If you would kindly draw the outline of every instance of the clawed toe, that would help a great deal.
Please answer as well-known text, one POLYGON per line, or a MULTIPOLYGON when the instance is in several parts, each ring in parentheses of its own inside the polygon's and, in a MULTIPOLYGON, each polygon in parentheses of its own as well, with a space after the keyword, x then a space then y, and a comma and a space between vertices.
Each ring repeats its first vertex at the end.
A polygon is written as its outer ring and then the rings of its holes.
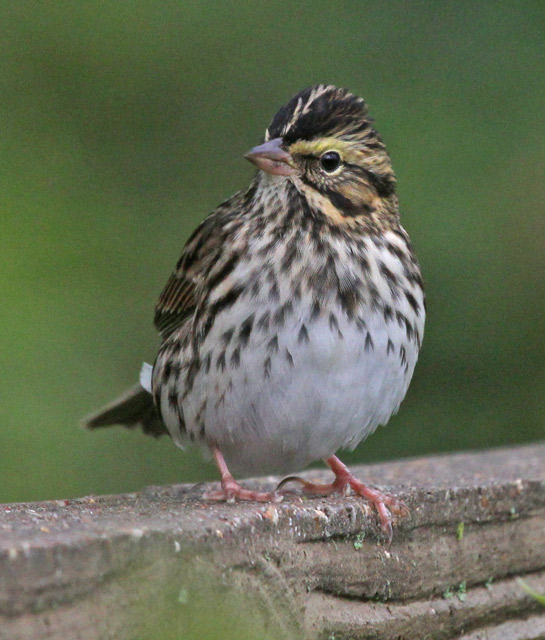
POLYGON ((238 500, 246 501, 269 502, 277 503, 283 501, 283 496, 275 491, 265 492, 261 492, 245 489, 236 482, 228 469, 222 454, 217 447, 212 446, 211 451, 221 473, 221 490, 206 492, 203 496, 204 500, 217 501, 223 501, 232 503, 238 500))
POLYGON ((287 476, 282 479, 277 485, 275 489, 275 491, 279 491, 287 484, 291 482, 297 482, 303 485, 304 486, 307 482, 302 478, 298 476, 287 476))
POLYGON ((355 493, 366 499, 377 512, 381 526, 387 538, 388 544, 391 544, 393 532, 392 527, 393 516, 402 517, 410 517, 410 511, 404 502, 399 500, 393 495, 383 493, 375 489, 368 487, 359 481, 355 479, 349 483, 355 493))
POLYGON ((411 518, 411 514, 409 509, 405 502, 401 500, 390 494, 384 494, 381 492, 377 492, 382 496, 382 500, 392 514, 401 518, 411 518))
POLYGON ((330 485, 317 485, 298 476, 287 476, 280 481, 277 485, 275 491, 279 491, 283 489, 285 485, 292 482, 296 482, 302 485, 304 495, 328 495, 334 491, 330 491, 330 485))
POLYGON ((224 501, 229 502, 229 497, 225 491, 221 490, 215 491, 208 491, 203 494, 203 499, 209 501, 217 501, 219 502, 224 501))
POLYGON ((222 487, 222 489, 215 491, 206 492, 203 496, 204 500, 233 503, 238 500, 246 501, 269 502, 277 503, 283 501, 283 496, 275 491, 269 492, 260 492, 248 490, 235 483, 232 485, 222 487))
POLYGON ((402 518, 406 518, 411 519, 411 513, 409 509, 406 504, 402 501, 394 498, 393 502, 388 505, 389 510, 395 515, 402 518))
POLYGON ((388 546, 391 544, 393 536, 392 517, 392 512, 386 502, 380 498, 376 497, 377 498, 367 498, 367 499, 378 514, 381 527, 386 537, 388 546))

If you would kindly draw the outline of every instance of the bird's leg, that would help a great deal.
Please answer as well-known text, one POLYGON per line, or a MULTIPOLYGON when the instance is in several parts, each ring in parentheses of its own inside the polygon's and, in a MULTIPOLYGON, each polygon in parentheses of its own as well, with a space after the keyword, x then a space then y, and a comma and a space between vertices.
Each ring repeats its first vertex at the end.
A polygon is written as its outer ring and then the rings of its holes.
POLYGON ((303 493, 307 495, 319 495, 326 496, 336 493, 346 494, 350 489, 370 503, 378 513, 382 528, 391 542, 392 535, 392 513, 399 516, 407 516, 411 514, 405 504, 393 496, 369 487, 354 477, 347 467, 335 455, 324 460, 335 475, 335 480, 329 484, 312 483, 296 476, 292 476, 283 480, 277 488, 277 490, 286 483, 292 481, 299 481, 303 486, 303 493))
POLYGON ((216 446, 211 446, 212 453, 221 475, 221 490, 217 491, 206 492, 203 497, 208 500, 233 502, 236 500, 242 500, 264 502, 280 502, 283 497, 274 491, 268 492, 258 492, 245 489, 236 482, 229 470, 222 454, 216 446))

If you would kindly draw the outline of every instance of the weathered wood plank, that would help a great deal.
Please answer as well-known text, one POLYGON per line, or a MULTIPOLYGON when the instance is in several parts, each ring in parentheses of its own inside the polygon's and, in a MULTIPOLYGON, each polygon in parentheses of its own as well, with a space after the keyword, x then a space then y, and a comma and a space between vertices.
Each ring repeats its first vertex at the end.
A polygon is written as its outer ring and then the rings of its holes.
MULTIPOLYGON (((492 581, 485 586, 467 587, 463 593, 458 591, 459 585, 455 586, 447 597, 442 596, 405 603, 396 601, 378 603, 374 602, 344 599, 329 594, 311 593, 307 599, 306 626, 316 630, 316 637, 332 635, 337 639, 341 638, 395 640, 410 638, 441 640, 457 637, 466 630, 478 628, 482 636, 470 634, 466 638, 503 638, 502 624, 496 626, 495 621, 505 620, 515 615, 524 616, 533 611, 538 615, 532 616, 533 626, 529 627, 518 620, 508 626, 512 635, 505 636, 506 640, 524 640, 542 636, 527 635, 530 630, 540 629, 542 634, 545 630, 545 611, 541 617, 539 605, 528 601, 525 593, 514 579, 505 579, 498 582, 492 581)), ((535 588, 545 593, 545 572, 528 579, 535 588)))
MULTIPOLYGON (((288 638, 427 638, 482 637, 527 640, 540 637, 545 612, 514 580, 521 574, 538 590, 545 591, 545 443, 511 449, 417 459, 358 468, 358 476, 398 494, 410 506, 412 518, 398 523, 391 548, 385 547, 374 515, 355 497, 302 500, 292 495, 279 505, 204 503, 201 498, 204 487, 151 487, 137 494, 0 506, 0 639, 57 638, 160 638, 163 623, 185 627, 184 637, 196 637, 217 618, 221 637, 237 637, 288 638), (211 615, 210 602, 220 609, 211 615)), ((312 471, 306 475, 324 480, 326 473, 312 471)), ((275 480, 269 478, 259 483, 272 486, 275 480)), ((164 628, 164 637, 172 637, 170 627, 164 628)))

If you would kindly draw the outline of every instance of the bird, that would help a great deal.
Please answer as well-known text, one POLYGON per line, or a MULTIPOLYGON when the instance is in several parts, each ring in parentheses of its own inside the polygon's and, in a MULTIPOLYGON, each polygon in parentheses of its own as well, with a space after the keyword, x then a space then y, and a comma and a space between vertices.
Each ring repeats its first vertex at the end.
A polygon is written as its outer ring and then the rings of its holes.
POLYGON ((221 476, 221 489, 205 493, 206 500, 280 501, 285 482, 299 482, 305 495, 357 494, 375 508, 384 531, 391 541, 394 517, 409 513, 403 501, 359 481, 335 454, 342 449, 351 450, 396 413, 408 389, 422 343, 425 317, 425 296, 420 267, 407 232, 401 227, 395 176, 389 154, 368 113, 367 102, 346 89, 322 83, 301 90, 276 112, 260 143, 244 156, 258 168, 248 188, 237 192, 208 215, 187 240, 175 268, 159 298, 154 319, 161 341, 155 363, 143 365, 139 382, 111 404, 87 418, 85 425, 90 429, 115 424, 138 428, 153 436, 169 434, 179 448, 193 441, 215 460, 221 476), (319 484, 290 475, 273 491, 252 491, 240 485, 234 475, 293 474, 317 460, 324 460, 336 477, 330 484, 319 484))

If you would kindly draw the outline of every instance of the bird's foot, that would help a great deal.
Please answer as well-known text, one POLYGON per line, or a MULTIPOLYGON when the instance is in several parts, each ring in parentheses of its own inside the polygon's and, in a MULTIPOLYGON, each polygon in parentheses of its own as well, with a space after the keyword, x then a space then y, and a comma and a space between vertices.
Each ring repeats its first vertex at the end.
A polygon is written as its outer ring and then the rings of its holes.
POLYGON ((233 502, 237 500, 265 502, 273 502, 277 503, 282 501, 283 496, 275 491, 265 492, 261 492, 249 490, 242 487, 232 478, 221 479, 221 489, 217 491, 211 491, 207 492, 202 496, 205 500, 233 502))
POLYGON ((283 487, 286 483, 296 481, 303 485, 303 494, 311 496, 327 496, 337 493, 347 496, 351 489, 355 494, 364 498, 377 512, 381 526, 390 545, 393 533, 392 528, 392 515, 400 517, 410 517, 410 511, 404 502, 391 495, 367 486, 352 475, 348 469, 335 455, 325 461, 335 474, 335 479, 332 483, 326 484, 313 483, 296 476, 291 476, 282 480, 277 487, 277 491, 283 487))
POLYGON ((234 502, 238 500, 264 502, 281 502, 283 498, 277 491, 261 492, 245 489, 237 483, 228 469, 222 454, 217 447, 211 447, 212 453, 221 474, 221 490, 206 492, 203 496, 204 500, 234 502))

